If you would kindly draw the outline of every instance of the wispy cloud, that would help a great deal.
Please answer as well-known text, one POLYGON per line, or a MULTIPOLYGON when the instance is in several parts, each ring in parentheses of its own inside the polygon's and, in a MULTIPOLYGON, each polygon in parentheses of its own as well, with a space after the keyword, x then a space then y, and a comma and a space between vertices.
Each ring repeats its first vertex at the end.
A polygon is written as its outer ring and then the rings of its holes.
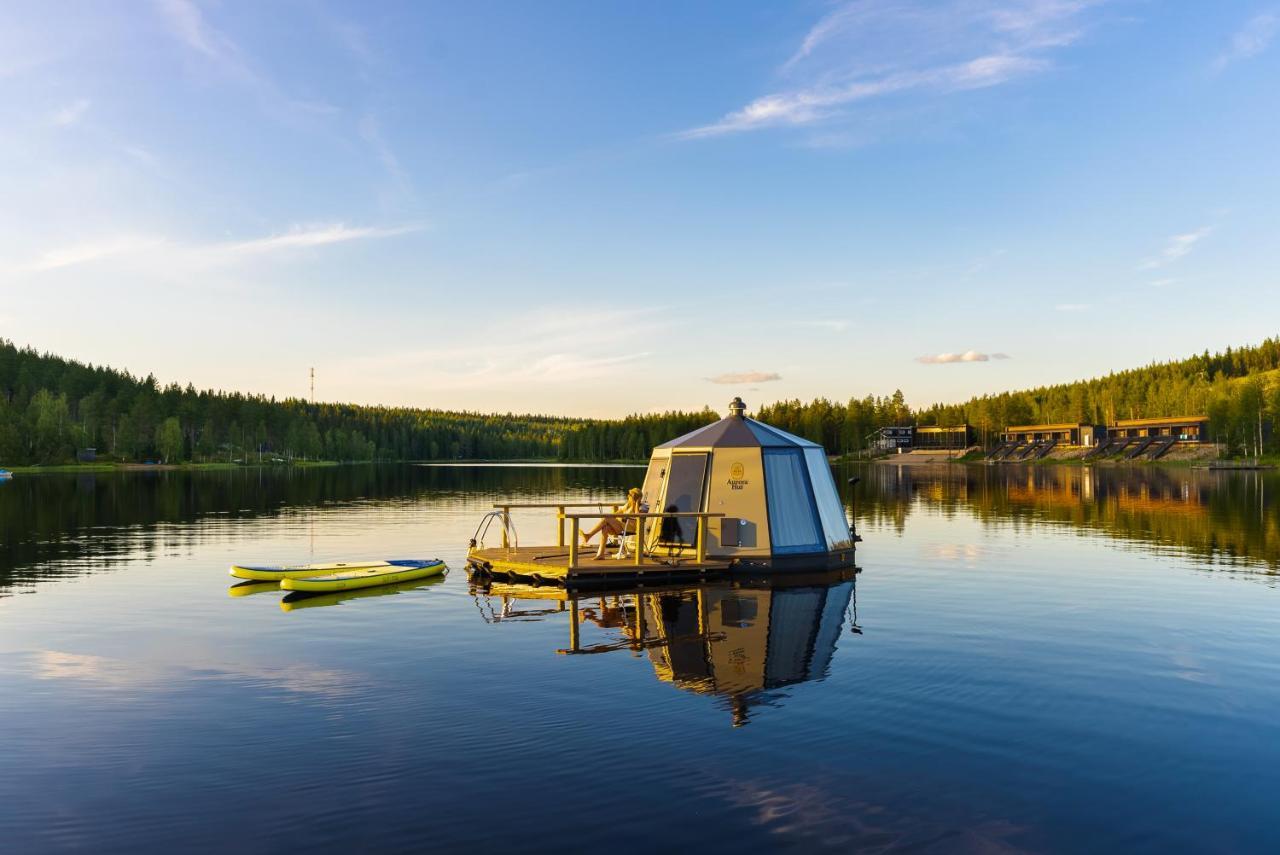
POLYGON ((1061 303, 1054 306, 1054 311, 1069 313, 1082 312, 1087 311, 1092 308, 1091 304, 1083 303, 1061 303))
POLYGON ((49 250, 18 269, 24 272, 43 272, 116 258, 153 258, 160 264, 173 267, 214 265, 252 256, 297 249, 320 247, 353 241, 391 237, 421 230, 426 227, 418 223, 388 227, 352 227, 341 223, 297 227, 279 234, 247 240, 197 244, 176 242, 160 236, 125 235, 89 241, 49 250))
POLYGON ((584 310, 581 306, 562 306, 540 312, 523 312, 509 318, 496 318, 488 321, 490 347, 463 353, 432 348, 397 349, 380 355, 353 358, 343 365, 351 382, 365 382, 362 378, 389 376, 413 378, 406 388, 427 382, 432 390, 443 391, 525 387, 549 388, 623 376, 628 365, 653 359, 653 353, 643 348, 659 334, 672 334, 669 307, 657 306, 635 310, 613 309, 584 310))
POLYGON ((1252 58, 1267 50, 1280 30, 1280 12, 1272 10, 1257 15, 1249 20, 1239 31, 1235 33, 1228 48, 1214 60, 1212 66, 1215 71, 1220 71, 1235 62, 1252 58))
POLYGON ((923 364, 940 364, 986 362, 993 360, 1006 360, 1012 357, 1004 353, 987 353, 971 350, 961 353, 942 353, 917 357, 916 361, 923 364))
POLYGON ((53 124, 62 127, 69 127, 79 122, 91 106, 91 102, 87 99, 81 98, 56 110, 51 117, 53 124))
POLYGON ((841 319, 825 319, 823 320, 803 320, 792 322, 796 326, 819 329, 829 331, 835 333, 844 333, 849 327, 849 322, 841 319))
POLYGON ((1189 254, 1198 243, 1214 231, 1214 226, 1204 226, 1194 231, 1172 236, 1168 239, 1164 248, 1159 255, 1140 263, 1139 270, 1145 270, 1156 269, 1176 262, 1189 254))
POLYGON ((94 262, 109 258, 156 249, 164 244, 163 238, 124 235, 75 244, 46 251, 33 261, 21 267, 24 271, 41 272, 94 262))
POLYGON ((1162 288, 1176 283, 1178 279, 1166 277, 1166 278, 1155 279, 1150 281, 1149 284, 1153 287, 1162 288))
POLYGON ((745 371, 747 372, 726 373, 711 378, 707 378, 709 382, 722 385, 745 385, 768 382, 778 381, 782 379, 781 375, 775 372, 745 371))
POLYGON ((380 124, 374 115, 367 115, 361 118, 358 127, 358 132, 361 138, 368 144, 387 171, 404 190, 408 190, 408 176, 399 159, 383 135, 380 124))
POLYGON ((252 77, 243 55, 233 41, 207 22, 200 8, 191 0, 153 0, 162 20, 173 36, 191 49, 217 64, 225 71, 239 77, 252 77))
POLYGON ((296 228, 281 234, 245 241, 211 245, 210 249, 216 253, 245 254, 268 252, 296 248, 315 247, 366 239, 392 237, 422 230, 422 225, 414 224, 391 227, 351 227, 344 224, 331 224, 296 228))
POLYGON ((991 0, 906 0, 889 3, 857 0, 843 4, 812 27, 781 71, 786 78, 799 78, 793 85, 755 99, 714 122, 682 132, 676 136, 695 139, 776 126, 807 125, 840 116, 861 101, 910 92, 944 94, 995 86, 1051 68, 1048 52, 1074 43, 1082 32, 1081 14, 1106 0, 1017 0, 1008 3, 991 0))
POLYGON ((227 78, 237 81, 255 94, 269 111, 280 114, 314 116, 332 115, 340 111, 333 105, 322 101, 285 95, 277 85, 232 38, 208 22, 201 8, 192 0, 153 0, 162 22, 173 38, 197 54, 227 78))

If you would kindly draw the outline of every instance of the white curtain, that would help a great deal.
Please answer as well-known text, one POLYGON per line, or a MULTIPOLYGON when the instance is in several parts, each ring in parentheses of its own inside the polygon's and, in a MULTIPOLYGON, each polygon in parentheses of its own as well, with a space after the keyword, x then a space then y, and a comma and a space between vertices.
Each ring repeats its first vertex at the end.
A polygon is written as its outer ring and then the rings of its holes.
POLYGON ((824 532, 828 551, 851 547, 849 524, 824 450, 819 448, 805 448, 804 453, 816 503, 824 532))
POLYGON ((776 554, 798 554, 823 552, 826 548, 815 517, 805 465, 799 449, 763 449, 763 458, 772 552, 776 554))

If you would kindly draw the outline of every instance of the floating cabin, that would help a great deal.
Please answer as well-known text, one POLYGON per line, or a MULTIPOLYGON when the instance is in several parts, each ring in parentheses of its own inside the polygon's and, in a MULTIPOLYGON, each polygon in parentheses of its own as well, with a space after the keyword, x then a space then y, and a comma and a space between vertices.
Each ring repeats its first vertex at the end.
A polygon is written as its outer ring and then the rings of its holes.
POLYGON ((823 447, 745 416, 745 404, 735 398, 728 417, 654 448, 642 485, 642 512, 630 514, 611 513, 598 505, 498 503, 494 506, 502 524, 502 547, 486 547, 476 539, 467 558, 472 569, 492 576, 566 584, 624 577, 698 576, 736 570, 748 571, 798 569, 810 571, 852 566, 855 540, 823 447), (522 546, 509 534, 511 511, 523 508, 555 508, 560 529, 556 546, 522 546), (602 516, 614 516, 628 525, 620 544, 601 560, 594 557, 595 544, 584 548, 579 541, 580 526, 592 524, 602 516), (575 512, 580 507, 599 508, 593 512, 575 512))

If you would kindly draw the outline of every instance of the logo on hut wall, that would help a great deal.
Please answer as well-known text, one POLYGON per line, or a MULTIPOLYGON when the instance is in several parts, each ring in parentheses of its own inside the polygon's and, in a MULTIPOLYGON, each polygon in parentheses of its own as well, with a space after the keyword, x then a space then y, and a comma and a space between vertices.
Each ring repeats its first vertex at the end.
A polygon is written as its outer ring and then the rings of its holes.
POLYGON ((741 490, 747 485, 748 481, 744 479, 745 469, 741 462, 734 462, 730 468, 730 476, 728 484, 732 490, 741 490))

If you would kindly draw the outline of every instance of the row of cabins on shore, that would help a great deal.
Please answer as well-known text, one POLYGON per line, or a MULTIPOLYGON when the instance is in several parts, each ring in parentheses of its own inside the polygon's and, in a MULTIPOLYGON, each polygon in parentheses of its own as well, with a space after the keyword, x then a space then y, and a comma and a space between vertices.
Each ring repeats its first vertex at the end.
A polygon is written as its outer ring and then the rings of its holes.
MULTIPOLYGON (((1118 420, 1109 425, 1070 423, 1009 426, 1000 435, 1000 446, 1028 445, 1095 448, 1105 443, 1126 441, 1162 439, 1164 444, 1206 442, 1208 437, 1208 416, 1174 417, 1118 420)), ((926 450, 962 450, 979 444, 977 433, 971 425, 950 426, 900 426, 881 428, 875 443, 879 449, 889 451, 926 450)))

